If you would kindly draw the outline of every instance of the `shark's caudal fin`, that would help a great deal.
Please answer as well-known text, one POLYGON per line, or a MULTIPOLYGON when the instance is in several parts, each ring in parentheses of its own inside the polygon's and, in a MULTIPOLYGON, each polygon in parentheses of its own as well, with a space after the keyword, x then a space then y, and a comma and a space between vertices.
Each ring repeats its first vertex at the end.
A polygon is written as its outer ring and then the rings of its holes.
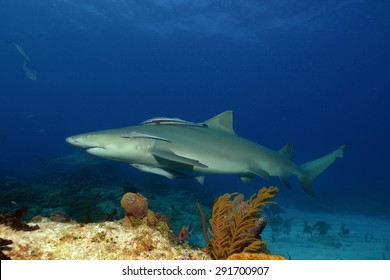
POLYGON ((300 167, 302 174, 298 176, 298 180, 305 191, 309 194, 313 195, 311 183, 313 179, 321 173, 328 167, 338 158, 343 158, 344 144, 334 151, 320 158, 301 165, 300 167))

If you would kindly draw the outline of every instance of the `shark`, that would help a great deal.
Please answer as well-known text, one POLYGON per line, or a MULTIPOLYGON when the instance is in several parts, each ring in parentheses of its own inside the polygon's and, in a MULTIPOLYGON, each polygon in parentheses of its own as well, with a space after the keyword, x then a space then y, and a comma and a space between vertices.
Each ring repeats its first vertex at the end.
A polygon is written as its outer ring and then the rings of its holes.
POLYGON ((37 75, 36 71, 34 71, 29 68, 29 64, 27 60, 24 60, 23 63, 23 70, 27 78, 33 81, 36 81, 37 79, 37 75))
POLYGON ((10 37, 9 37, 7 41, 10 44, 14 46, 27 63, 31 63, 31 58, 30 56, 21 45, 17 43, 10 37))
POLYGON ((142 171, 157 174, 171 179, 190 176, 195 173, 206 174, 237 174, 245 184, 250 184, 254 177, 258 176, 266 180, 276 176, 290 189, 289 177, 296 176, 304 191, 313 196, 312 181, 337 159, 343 157, 344 145, 329 153, 317 159, 298 165, 291 160, 292 147, 290 143, 277 150, 273 150, 239 136, 235 132, 233 128, 233 112, 229 110, 201 123, 187 121, 177 118, 158 117, 147 120, 138 125, 115 129, 97 131, 66 137, 66 142, 83 149, 89 154, 112 160, 125 162, 142 171))
POLYGON ((23 70, 27 78, 33 81, 36 81, 37 79, 37 75, 36 71, 31 70, 29 66, 31 63, 31 58, 27 51, 19 44, 14 41, 13 40, 10 36, 7 42, 15 47, 20 54, 23 58, 23 62, 22 67, 23 65, 23 70))

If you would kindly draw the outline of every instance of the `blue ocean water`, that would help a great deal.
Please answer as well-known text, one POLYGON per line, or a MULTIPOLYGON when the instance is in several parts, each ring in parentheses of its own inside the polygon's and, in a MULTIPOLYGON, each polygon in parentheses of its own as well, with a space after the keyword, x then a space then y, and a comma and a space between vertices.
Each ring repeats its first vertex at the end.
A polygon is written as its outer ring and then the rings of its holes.
MULTIPOLYGON (((26 179, 47 175, 47 169, 37 157, 53 158, 74 153, 75 149, 64 141, 65 137, 84 132, 134 125, 152 117, 165 116, 200 122, 227 110, 234 111, 234 128, 238 135, 275 150, 290 142, 294 144, 293 161, 303 163, 317 158, 345 144, 345 154, 313 182, 315 198, 305 194, 296 180, 292 178, 293 190, 288 190, 276 179, 269 182, 256 178, 250 186, 243 185, 237 176, 208 175, 204 186, 192 185, 201 194, 211 193, 216 196, 226 192, 238 191, 249 195, 256 192, 260 186, 280 185, 279 204, 331 211, 343 211, 390 217, 388 174, 390 169, 388 144, 390 140, 389 120, 390 6, 389 1, 349 0, 312 1, 304 0, 282 1, 150 0, 76 0, 35 1, 31 0, 0 0, 0 120, 0 168, 2 175, 26 179), (37 72, 37 81, 29 80, 22 71, 23 58, 13 45, 6 43, 10 37, 31 55, 30 69, 37 72)), ((159 178, 133 169, 121 162, 118 167, 123 175, 132 177, 136 180, 163 180, 168 189, 183 188, 183 184, 159 178)))

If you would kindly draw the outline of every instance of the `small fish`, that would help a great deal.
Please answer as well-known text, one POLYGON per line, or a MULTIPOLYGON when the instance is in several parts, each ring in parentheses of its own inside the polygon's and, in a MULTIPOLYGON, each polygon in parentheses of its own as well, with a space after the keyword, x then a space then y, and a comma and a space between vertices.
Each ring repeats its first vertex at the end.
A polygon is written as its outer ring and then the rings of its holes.
POLYGON ((183 242, 182 243, 187 241, 192 234, 192 230, 193 231, 190 227, 191 226, 187 226, 183 225, 181 230, 179 234, 178 233, 178 238, 179 242, 183 242))
POLYGON ((37 79, 37 75, 36 71, 32 71, 29 67, 29 62, 26 60, 24 60, 23 65, 23 70, 27 78, 29 78, 31 80, 36 81, 37 79))

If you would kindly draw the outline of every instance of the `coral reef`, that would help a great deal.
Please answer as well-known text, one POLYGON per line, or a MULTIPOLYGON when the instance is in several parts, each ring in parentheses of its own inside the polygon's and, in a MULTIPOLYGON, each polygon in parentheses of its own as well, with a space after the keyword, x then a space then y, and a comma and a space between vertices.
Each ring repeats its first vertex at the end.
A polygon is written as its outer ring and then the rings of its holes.
POLYGON ((22 216, 27 212, 27 208, 26 207, 22 207, 14 212, 4 212, 0 213, 0 224, 3 224, 10 227, 14 230, 31 231, 33 231, 39 229, 38 225, 33 226, 29 226, 29 225, 21 221, 22 216))
POLYGON ((343 237, 339 234, 338 236, 332 235, 328 235, 328 233, 331 227, 331 225, 325 221, 321 220, 317 221, 312 227, 306 220, 304 223, 303 233, 306 233, 311 235, 308 240, 311 241, 322 244, 323 245, 332 247, 339 248, 343 245, 342 244, 338 238, 343 237))
POLYGON ((325 221, 321 220, 319 221, 318 221, 312 226, 306 221, 304 222, 303 231, 304 233, 308 233, 313 235, 322 236, 322 237, 328 234, 328 232, 331 227, 331 225, 325 221))
POLYGON ((6 256, 13 259, 26 260, 46 260, 50 259, 65 260, 115 260, 136 259, 140 260, 153 259, 210 259, 210 256, 205 252, 201 250, 191 248, 187 245, 175 245, 168 237, 174 235, 165 221, 159 220, 155 228, 149 227, 145 222, 136 227, 131 226, 126 222, 127 218, 118 221, 97 223, 82 224, 74 223, 60 223, 51 221, 46 218, 39 224, 40 230, 29 232, 19 231, 15 232, 10 228, 0 224, 0 235, 13 241, 12 250, 5 252, 6 256))
POLYGON ((7 240, 2 238, 0 238, 0 260, 10 260, 10 258, 2 252, 3 250, 7 249, 7 245, 9 245, 13 243, 11 240, 7 240))
POLYGON ((321 221, 323 220, 316 222, 313 226, 313 233, 320 236, 324 236, 327 235, 328 232, 331 227, 331 225, 325 221, 321 221))
POLYGON ((56 211, 56 212, 51 213, 50 217, 49 217, 51 221, 58 222, 60 222, 65 223, 70 221, 71 220, 68 214, 64 212, 60 211, 56 211))
POLYGON ((258 193, 253 195, 245 202, 243 194, 234 193, 221 195, 215 202, 213 206, 211 219, 209 221, 211 228, 207 229, 211 235, 210 239, 205 231, 205 220, 203 212, 198 204, 197 205, 202 217, 203 228, 203 232, 205 239, 208 244, 207 248, 213 259, 226 259, 231 255, 235 253, 258 252, 261 250, 266 251, 264 244, 260 239, 259 234, 264 227, 263 223, 266 221, 260 215, 261 211, 261 207, 273 202, 268 201, 277 194, 279 188, 273 187, 265 188, 264 186, 258 193))
POLYGON ((343 223, 340 227, 338 235, 339 235, 339 236, 344 238, 349 236, 350 232, 350 229, 346 227, 345 223, 344 225, 343 223))
MULTIPOLYGON (((25 213, 27 212, 27 207, 23 207, 13 212, 4 212, 0 213, 0 225, 3 225, 8 228, 9 227, 13 231, 34 231, 40 228, 39 227, 38 225, 32 226, 30 226, 20 220, 25 213)), ((2 252, 4 249, 8 249, 8 247, 4 247, 4 246, 12 244, 13 242, 12 240, 8 240, 6 239, 0 238, 0 259, 5 260, 10 258, 2 252)))

